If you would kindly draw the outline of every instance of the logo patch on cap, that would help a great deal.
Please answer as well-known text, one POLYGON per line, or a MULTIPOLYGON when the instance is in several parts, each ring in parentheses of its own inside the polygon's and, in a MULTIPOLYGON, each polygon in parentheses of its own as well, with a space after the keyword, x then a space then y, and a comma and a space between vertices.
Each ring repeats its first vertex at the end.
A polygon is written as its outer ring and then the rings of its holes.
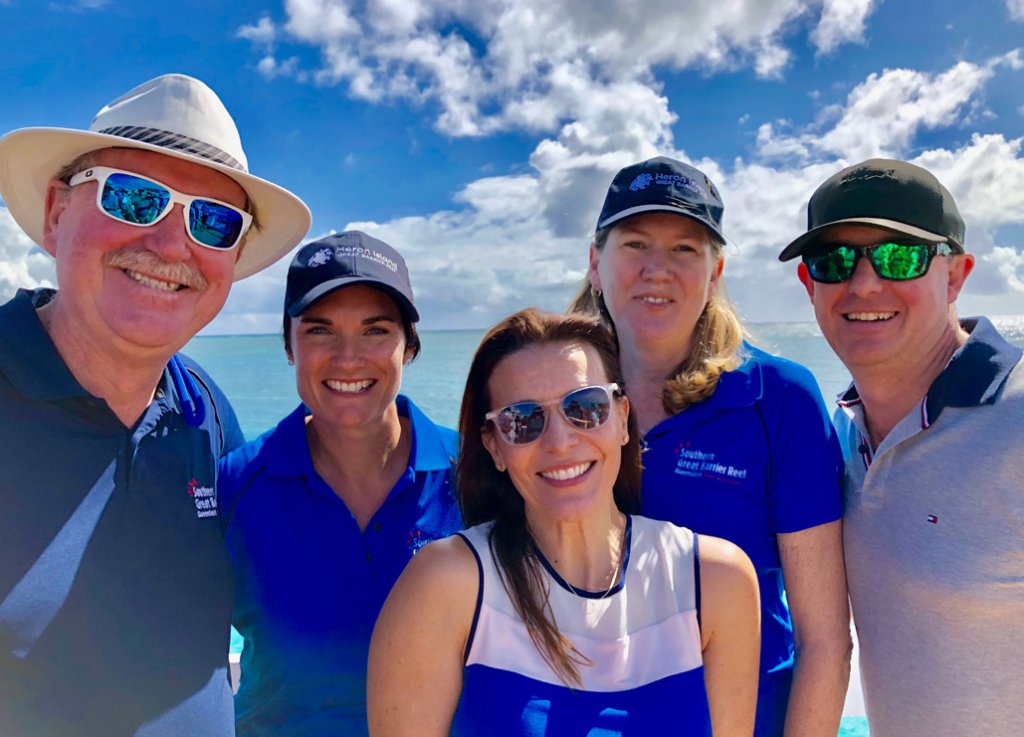
POLYGON ((325 247, 317 251, 311 256, 307 262, 307 267, 318 267, 329 263, 333 255, 333 249, 325 247))
POLYGON ((641 173, 632 181, 629 187, 631 191, 639 191, 646 188, 653 180, 653 176, 649 173, 641 173))

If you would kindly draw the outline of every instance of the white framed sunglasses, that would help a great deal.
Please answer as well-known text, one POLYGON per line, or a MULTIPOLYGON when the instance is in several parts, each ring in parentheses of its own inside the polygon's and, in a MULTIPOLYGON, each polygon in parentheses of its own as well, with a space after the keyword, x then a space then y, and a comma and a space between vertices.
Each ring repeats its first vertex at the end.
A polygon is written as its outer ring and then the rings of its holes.
POLYGON ((161 221, 172 210, 175 203, 182 205, 186 231, 193 242, 211 250, 225 251, 235 249, 252 223, 252 214, 230 204, 212 199, 184 194, 162 183, 139 174, 103 166, 94 166, 73 175, 68 184, 73 187, 91 181, 98 182, 96 204, 99 211, 117 221, 139 227, 149 227, 161 221))
POLYGON ((487 413, 484 420, 492 423, 499 436, 509 445, 525 445, 536 441, 543 435, 549 415, 548 406, 557 405, 562 416, 574 427, 586 431, 597 429, 606 423, 611 414, 612 399, 623 396, 617 383, 579 387, 560 398, 545 402, 525 401, 517 402, 487 413))

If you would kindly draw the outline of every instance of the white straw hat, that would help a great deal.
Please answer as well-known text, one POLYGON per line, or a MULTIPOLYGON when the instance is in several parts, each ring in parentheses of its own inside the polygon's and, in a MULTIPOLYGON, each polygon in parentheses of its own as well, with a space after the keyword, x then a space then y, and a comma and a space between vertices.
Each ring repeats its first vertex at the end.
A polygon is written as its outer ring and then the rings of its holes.
POLYGON ((58 128, 28 128, 15 130, 0 138, 0 194, 13 218, 31 239, 42 246, 45 195, 48 182, 66 165, 82 154, 105 148, 133 148, 152 151, 198 163, 221 172, 236 181, 246 192, 261 227, 250 229, 233 277, 236 281, 256 273, 289 252, 307 234, 311 221, 310 211, 299 198, 283 188, 248 173, 247 161, 235 123, 217 95, 206 84, 185 75, 168 74, 144 83, 102 108, 87 131, 58 128))

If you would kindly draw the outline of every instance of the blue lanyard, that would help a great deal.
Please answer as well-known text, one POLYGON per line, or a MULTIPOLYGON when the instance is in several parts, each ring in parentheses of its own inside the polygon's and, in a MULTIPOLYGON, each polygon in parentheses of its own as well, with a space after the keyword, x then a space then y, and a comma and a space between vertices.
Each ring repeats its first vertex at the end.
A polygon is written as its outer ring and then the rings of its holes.
POLYGON ((180 400, 182 413, 187 425, 193 427, 198 427, 202 425, 205 419, 205 408, 200 388, 180 358, 179 354, 174 354, 168 364, 168 369, 177 394, 180 400))

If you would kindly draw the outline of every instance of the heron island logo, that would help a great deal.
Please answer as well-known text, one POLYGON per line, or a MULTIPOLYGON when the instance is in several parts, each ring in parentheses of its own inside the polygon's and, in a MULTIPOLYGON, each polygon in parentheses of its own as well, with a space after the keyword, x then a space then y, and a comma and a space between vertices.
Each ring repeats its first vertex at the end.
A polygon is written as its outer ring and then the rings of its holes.
POLYGON ((326 247, 318 250, 310 257, 307 263, 307 267, 318 267, 329 263, 333 254, 333 249, 326 247))
POLYGON ((635 192, 647 188, 653 180, 653 176, 649 173, 641 173, 633 180, 629 186, 630 190, 635 192))

